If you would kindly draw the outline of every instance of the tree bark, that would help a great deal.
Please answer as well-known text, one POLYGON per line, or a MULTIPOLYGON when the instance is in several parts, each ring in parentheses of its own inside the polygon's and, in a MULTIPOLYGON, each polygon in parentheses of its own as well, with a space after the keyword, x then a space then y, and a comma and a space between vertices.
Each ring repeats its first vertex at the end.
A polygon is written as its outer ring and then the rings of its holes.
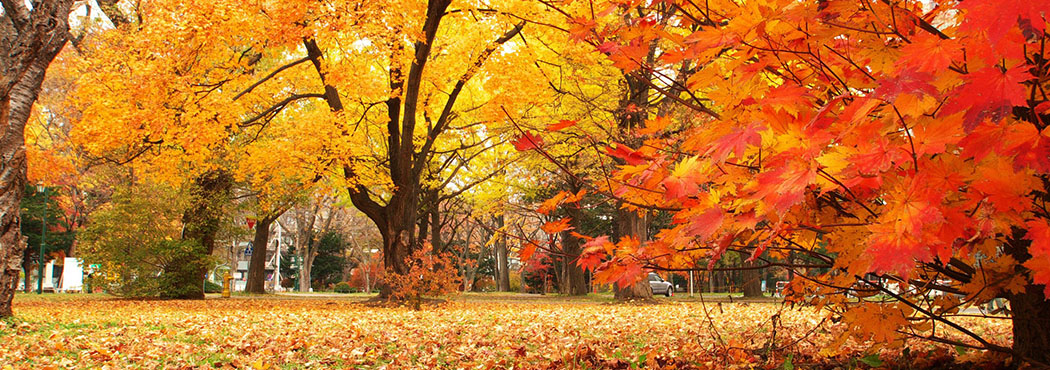
POLYGON ((256 222, 253 243, 253 253, 250 259, 245 291, 249 293, 260 294, 266 294, 265 284, 266 276, 265 271, 265 267, 267 260, 268 243, 270 235, 270 228, 272 224, 279 216, 273 215, 265 215, 256 222))
MULTIPOLYGON (((582 251, 582 241, 578 238, 574 236, 568 231, 561 232, 562 242, 562 247, 564 266, 563 278, 566 280, 564 294, 573 295, 585 295, 588 293, 584 270, 578 265, 577 261, 582 251)), ((570 217, 570 225, 576 230, 581 229, 581 223, 584 215, 578 206, 571 205, 566 208, 568 217, 570 217)), ((579 184, 570 187, 574 193, 580 190, 579 184)))
MULTIPOLYGON (((1050 364, 1050 301, 1046 297, 1042 285, 1029 284, 1025 287, 1025 291, 1019 294, 1006 294, 1005 296, 1009 302, 1012 313, 1013 333, 1013 349, 1016 354, 1028 359, 1040 362, 1044 364, 1050 364)), ((1018 261, 1017 270, 1019 274, 1026 275, 1031 273, 1022 264, 1033 258, 1029 252, 1031 241, 1023 238, 1028 231, 1018 228, 1014 228, 1012 237, 1008 242, 1005 251, 1018 261)))
MULTIPOLYGON (((497 278, 499 291, 504 292, 510 291, 510 287, 507 240, 505 236, 499 235, 495 244, 497 263, 497 278)), ((505 225, 505 219, 503 214, 496 217, 496 229, 501 230, 505 225)))
POLYGON ((0 29, 6 37, 0 40, 0 87, 0 270, 0 317, 8 317, 13 314, 11 304, 17 286, 23 251, 26 247, 26 239, 20 232, 20 205, 24 195, 26 179, 26 160, 24 134, 25 126, 44 79, 47 67, 68 41, 69 37, 68 20, 73 0, 36 1, 31 11, 20 1, 3 2, 3 15, 0 19, 0 29))
MULTIPOLYGON (((742 285, 744 297, 755 298, 761 297, 763 296, 761 288, 761 280, 762 270, 758 269, 748 269, 742 271, 743 284, 742 285)), ((744 262, 744 266, 753 266, 754 262, 744 262)))
POLYGON ((314 258, 316 255, 315 253, 314 256, 310 256, 304 259, 299 271, 300 278, 299 281, 299 290, 302 292, 309 292, 312 287, 312 266, 314 258))
POLYGON ((29 263, 29 261, 23 261, 23 264, 22 264, 24 272, 24 281, 23 292, 28 293, 31 291, 31 283, 32 279, 31 278, 32 264, 29 263))
POLYGON ((224 171, 216 170, 199 175, 193 184, 191 206, 183 214, 184 233, 181 239, 195 242, 194 249, 189 253, 178 256, 166 264, 161 277, 171 285, 161 293, 161 298, 188 299, 204 299, 203 282, 208 269, 207 259, 214 250, 216 236, 225 213, 223 207, 227 203, 233 183, 232 175, 224 171))

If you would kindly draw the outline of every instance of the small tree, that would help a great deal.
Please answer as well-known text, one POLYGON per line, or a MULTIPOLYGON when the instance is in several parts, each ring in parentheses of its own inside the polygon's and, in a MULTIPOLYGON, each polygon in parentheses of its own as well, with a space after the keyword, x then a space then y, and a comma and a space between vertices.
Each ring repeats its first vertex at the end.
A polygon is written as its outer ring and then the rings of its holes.
POLYGON ((422 296, 438 296, 457 292, 460 282, 457 270, 451 260, 451 256, 446 253, 436 255, 432 253, 432 246, 426 242, 420 249, 412 253, 405 261, 407 268, 407 273, 403 274, 387 273, 387 283, 391 293, 391 297, 396 300, 412 300, 418 309, 422 296))
POLYGON ((80 254, 86 264, 99 266, 91 275, 91 285, 104 287, 116 295, 132 297, 177 297, 188 293, 187 289, 201 290, 199 286, 189 287, 178 278, 184 274, 195 274, 198 269, 209 266, 212 262, 210 258, 197 253, 199 246, 195 241, 179 239, 183 229, 182 219, 186 196, 171 188, 154 185, 134 185, 116 190, 111 202, 94 213, 89 224, 82 233, 80 254))
POLYGON ((314 259, 311 271, 311 278, 312 282, 321 286, 326 287, 341 281, 343 269, 347 263, 347 259, 343 256, 346 248, 346 242, 339 233, 329 232, 323 235, 319 243, 317 257, 314 259))

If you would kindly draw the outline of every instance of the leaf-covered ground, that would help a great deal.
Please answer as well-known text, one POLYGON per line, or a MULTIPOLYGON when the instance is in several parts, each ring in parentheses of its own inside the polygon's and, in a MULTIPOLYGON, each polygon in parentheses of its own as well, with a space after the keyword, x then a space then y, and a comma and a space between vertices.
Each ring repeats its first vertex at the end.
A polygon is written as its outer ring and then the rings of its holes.
MULTIPOLYGON (((714 368, 733 367, 788 368, 887 365, 904 362, 920 366, 965 361, 975 355, 924 343, 911 343, 904 358, 899 347, 865 352, 867 346, 850 342, 829 347, 841 329, 811 310, 788 308, 776 303, 713 303, 671 302, 655 305, 614 305, 591 302, 509 302, 472 300, 424 307, 420 312, 406 308, 375 307, 343 299, 271 298, 188 301, 135 301, 100 298, 37 298, 21 296, 14 301, 17 318, 9 320, 0 329, 0 363, 3 369, 78 368, 371 368, 581 368, 714 368)), ((1009 344, 1009 322, 988 320, 973 326, 1000 343, 1009 344)))

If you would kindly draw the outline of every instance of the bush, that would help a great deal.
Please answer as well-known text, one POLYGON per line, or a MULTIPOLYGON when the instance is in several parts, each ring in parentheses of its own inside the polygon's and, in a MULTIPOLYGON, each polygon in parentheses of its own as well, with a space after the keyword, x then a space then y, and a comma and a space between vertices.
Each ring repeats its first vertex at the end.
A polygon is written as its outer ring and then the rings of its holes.
POLYGON ((498 286, 493 278, 488 276, 485 276, 477 279, 471 289, 476 292, 489 292, 497 290, 498 286))
POLYGON ((131 187, 116 190, 110 202, 91 214, 91 222, 80 234, 79 254, 84 260, 84 265, 97 265, 89 280, 91 286, 103 289, 112 294, 128 297, 180 297, 201 292, 200 277, 215 262, 197 241, 180 240, 184 228, 181 222, 186 201, 185 195, 176 189, 157 185, 138 184, 131 187), (193 284, 183 284, 187 281, 197 281, 193 284))
POLYGON ((509 290, 512 292, 522 292, 521 275, 518 273, 511 273, 509 276, 509 290))
POLYGON ((354 290, 353 289, 347 282, 340 282, 334 286, 334 291, 337 293, 350 293, 354 290))
POLYGON ((221 293, 223 289, 221 284, 216 283, 210 280, 206 280, 204 285, 204 289, 205 293, 221 293))
POLYGON ((416 250, 406 259, 408 270, 406 274, 400 275, 388 271, 386 275, 386 281, 391 290, 391 298, 398 300, 413 299, 418 306, 421 296, 440 296, 454 293, 459 291, 460 281, 457 268, 451 263, 451 255, 447 253, 433 255, 431 244, 427 243, 423 247, 416 250))

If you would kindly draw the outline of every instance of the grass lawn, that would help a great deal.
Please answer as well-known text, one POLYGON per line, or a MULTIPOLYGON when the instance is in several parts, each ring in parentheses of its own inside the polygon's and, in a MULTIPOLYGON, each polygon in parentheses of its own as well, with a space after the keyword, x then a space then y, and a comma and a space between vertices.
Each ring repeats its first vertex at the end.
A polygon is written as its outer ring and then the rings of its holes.
MULTIPOLYGON (((893 361, 901 355, 899 347, 864 353, 870 346, 849 341, 832 345, 844 328, 823 320, 823 314, 808 308, 790 308, 777 303, 698 303, 662 298, 654 305, 609 304, 610 296, 569 297, 552 295, 533 297, 505 294, 465 294, 416 312, 406 307, 379 307, 361 302, 370 296, 240 296, 192 301, 141 301, 116 299, 102 295, 18 294, 15 300, 16 317, 0 323, 0 369, 85 368, 243 368, 266 369, 318 368, 512 368, 638 368, 783 367, 790 357, 793 366, 822 365, 866 367, 865 361, 893 361)), ((952 360, 953 350, 916 342, 909 343, 910 363, 952 360)), ((1009 325, 1001 322, 980 327, 989 333, 1009 331, 1009 325)))

